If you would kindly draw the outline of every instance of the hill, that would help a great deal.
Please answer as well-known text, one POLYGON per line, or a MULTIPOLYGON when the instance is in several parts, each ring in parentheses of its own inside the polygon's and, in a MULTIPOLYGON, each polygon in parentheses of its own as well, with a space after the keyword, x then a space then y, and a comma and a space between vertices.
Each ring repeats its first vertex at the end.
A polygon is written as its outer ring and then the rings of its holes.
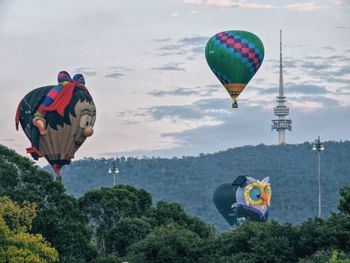
MULTIPOLYGON (((295 145, 273 146, 259 145, 234 148, 212 154, 201 154, 196 157, 187 157, 167 159, 161 158, 117 158, 116 163, 120 171, 117 180, 117 184, 129 184, 146 190, 152 194, 154 201, 163 200, 171 201, 180 203, 189 214, 197 216, 222 230, 230 228, 216 210, 212 200, 212 194, 215 188, 222 183, 231 182, 239 175, 248 175, 261 179, 269 175, 272 188, 272 196, 270 214, 270 218, 282 222, 300 223, 309 218, 317 215, 317 197, 318 193, 317 172, 317 154, 311 150, 312 146, 309 142, 295 145)), ((332 211, 337 211, 337 206, 339 195, 339 190, 342 185, 350 183, 350 141, 336 142, 331 141, 325 143, 326 150, 321 155, 321 170, 322 192, 323 215, 327 216, 332 211)), ((63 180, 67 192, 75 196, 80 196, 90 189, 111 186, 113 182, 112 176, 108 175, 108 170, 112 165, 112 159, 98 159, 89 158, 82 160, 76 161, 63 169, 63 180)))
MULTIPOLYGON (((57 262, 59 255, 59 262, 68 263, 79 263, 88 262, 92 263, 153 262, 171 262, 175 263, 192 262, 196 263, 223 262, 256 262, 267 263, 271 262, 312 263, 350 262, 350 187, 342 187, 339 198, 339 213, 334 213, 326 219, 315 218, 309 219, 298 225, 284 224, 271 220, 262 223, 248 222, 234 229, 219 234, 215 229, 198 218, 187 215, 179 204, 160 201, 152 206, 152 196, 147 191, 127 185, 118 185, 114 187, 88 191, 79 198, 68 196, 61 183, 53 181, 49 174, 33 164, 33 162, 0 145, 0 241, 1 245, 0 258, 8 262, 57 262)), ((129 161, 123 159, 120 165, 129 161)))

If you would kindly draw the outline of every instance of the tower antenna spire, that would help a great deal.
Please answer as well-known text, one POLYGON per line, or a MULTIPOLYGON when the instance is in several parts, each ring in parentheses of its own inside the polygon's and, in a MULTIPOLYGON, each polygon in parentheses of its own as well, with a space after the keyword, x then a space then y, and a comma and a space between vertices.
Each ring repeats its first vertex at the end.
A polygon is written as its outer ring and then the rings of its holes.
POLYGON ((279 93, 277 97, 277 104, 275 108, 274 109, 274 115, 278 117, 278 119, 276 119, 272 120, 273 124, 272 125, 272 130, 277 130, 279 135, 278 138, 279 144, 281 145, 285 144, 285 130, 287 130, 291 131, 292 129, 292 121, 289 119, 284 118, 289 115, 289 109, 286 105, 286 96, 284 96, 283 83, 283 75, 282 54, 282 30, 280 30, 280 54, 279 75, 279 93))

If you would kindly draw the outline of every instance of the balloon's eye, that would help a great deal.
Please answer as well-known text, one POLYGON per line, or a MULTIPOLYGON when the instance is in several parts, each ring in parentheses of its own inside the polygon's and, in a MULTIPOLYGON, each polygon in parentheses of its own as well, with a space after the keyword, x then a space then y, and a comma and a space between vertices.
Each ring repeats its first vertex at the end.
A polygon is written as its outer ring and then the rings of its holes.
POLYGON ((254 201, 258 201, 260 198, 260 190, 258 188, 254 187, 250 192, 250 198, 254 201))
POLYGON ((91 116, 87 115, 83 115, 80 120, 80 126, 81 128, 85 128, 89 126, 90 126, 91 120, 92 119, 91 116))

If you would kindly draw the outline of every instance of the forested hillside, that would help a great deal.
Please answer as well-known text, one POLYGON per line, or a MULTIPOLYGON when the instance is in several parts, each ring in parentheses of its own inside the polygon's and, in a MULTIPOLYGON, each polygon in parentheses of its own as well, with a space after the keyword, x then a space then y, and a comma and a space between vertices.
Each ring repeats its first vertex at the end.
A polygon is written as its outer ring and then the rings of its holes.
MULTIPOLYGON (((274 146, 259 145, 235 148, 213 154, 201 154, 197 157, 188 157, 167 159, 161 158, 130 158, 118 157, 116 164, 120 171, 117 180, 117 184, 128 184, 145 189, 152 194, 154 201, 163 200, 179 202, 189 214, 198 216, 210 224, 214 224, 221 230, 230 228, 216 210, 212 200, 212 194, 215 188, 222 183, 231 182, 239 175, 248 175, 261 179, 269 175, 272 189, 272 196, 270 214, 270 218, 282 222, 300 223, 309 218, 317 215, 317 196, 318 192, 317 175, 317 156, 309 142, 296 145, 274 146)), ((339 198, 339 190, 342 185, 350 183, 350 142, 325 142, 326 151, 322 152, 321 160, 322 196, 323 211, 325 216, 329 215, 331 211, 337 211, 337 205, 339 198)), ((77 161, 63 169, 63 181, 68 193, 79 197, 89 190, 113 185, 113 180, 107 169, 113 165, 112 159, 96 159, 91 158, 77 161)))
MULTIPOLYGON (((146 191, 127 185, 120 185, 88 191, 78 199, 67 195, 63 186, 58 182, 53 181, 49 174, 33 165, 33 162, 0 145, 0 262, 47 263, 61 262, 66 263, 112 263, 133 262, 156 263, 170 262, 177 263, 224 263, 228 262, 295 263, 350 263, 350 187, 342 187, 338 200, 339 212, 331 215, 326 219, 309 219, 298 225, 294 225, 268 220, 262 223, 248 222, 234 229, 219 233, 213 227, 196 217, 189 216, 179 204, 162 201, 152 203, 152 195, 146 191)), ((124 163, 126 170, 128 161, 124 163)))

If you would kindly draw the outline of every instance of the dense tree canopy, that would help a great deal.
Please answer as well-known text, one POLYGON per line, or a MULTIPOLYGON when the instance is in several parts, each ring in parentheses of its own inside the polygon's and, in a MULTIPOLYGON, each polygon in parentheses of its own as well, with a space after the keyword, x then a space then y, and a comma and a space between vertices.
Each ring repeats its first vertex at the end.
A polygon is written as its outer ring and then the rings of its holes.
MULTIPOLYGON (((240 226, 222 233, 216 231, 214 227, 193 216, 188 215, 179 203, 160 201, 153 204, 151 195, 144 190, 127 185, 119 185, 109 188, 105 187, 88 191, 78 199, 66 194, 62 185, 53 181, 50 175, 32 164, 28 159, 21 157, 4 147, 0 147, 0 262, 55 262, 59 258, 60 262, 75 263, 81 262, 102 263, 143 262, 161 262, 226 263, 230 262, 255 263, 292 262, 299 263, 349 263, 350 255, 350 215, 349 211, 350 195, 350 186, 343 186, 338 197, 339 212, 330 214, 325 218, 310 218, 297 225, 269 220, 263 223, 247 222, 240 226)), ((143 160, 138 160, 132 165, 127 161, 120 158, 120 165, 132 167, 143 160)), ((202 185, 202 193, 209 190, 202 185)), ((173 185, 166 190, 171 193, 173 185)), ((187 195, 182 188, 177 189, 187 195)), ((202 197, 198 195, 197 202, 202 197)), ((185 169, 183 166, 176 169, 185 169)))
POLYGON ((25 263, 43 263, 58 262, 58 252, 48 244, 40 234, 30 234, 29 232, 32 226, 32 221, 36 214, 36 205, 25 201, 21 207, 15 202, 14 202, 8 197, 4 196, 0 198, 0 262, 5 262, 14 263, 18 262, 25 263))
POLYGON ((79 208, 78 203, 76 199, 66 194, 62 185, 53 181, 51 175, 35 166, 28 158, 24 158, 3 146, 0 145, 0 196, 8 196, 13 200, 19 203, 26 201, 36 204, 37 208, 36 213, 36 217, 33 219, 32 232, 42 234, 48 242, 55 247, 59 254, 61 262, 86 262, 95 252, 89 245, 89 241, 91 237, 91 231, 89 230, 86 217, 79 208))

